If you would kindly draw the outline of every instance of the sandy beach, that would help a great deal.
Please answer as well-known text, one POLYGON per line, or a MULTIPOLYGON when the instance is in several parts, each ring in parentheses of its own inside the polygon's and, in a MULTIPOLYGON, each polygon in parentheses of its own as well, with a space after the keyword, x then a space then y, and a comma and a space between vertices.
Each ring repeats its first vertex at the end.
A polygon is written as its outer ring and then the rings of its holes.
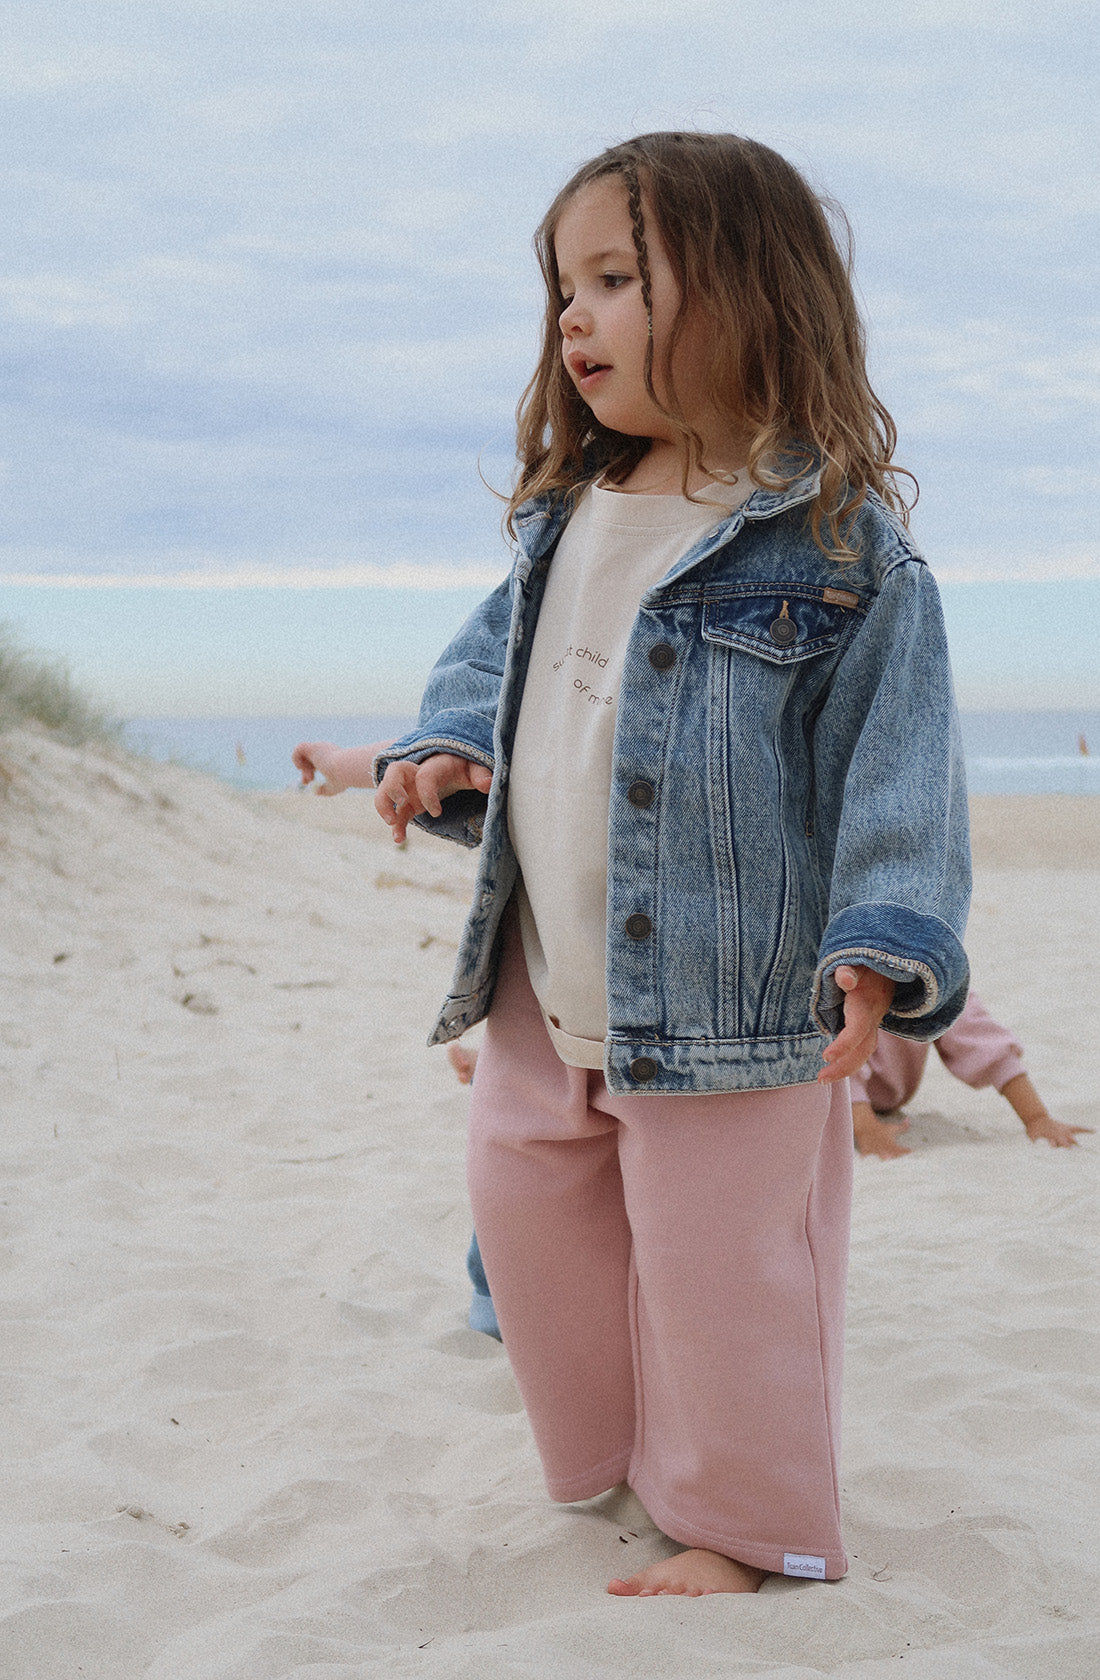
MULTIPOLYGON (((0 876, 5 930, 0 1038, 3 1079, 2 1680, 697 1680, 716 1675, 781 1680, 1094 1680, 1100 1634, 1100 1537, 1096 1501, 1098 1135, 1072 1151, 1029 1144, 1003 1101, 953 1084, 935 1063, 911 1112, 913 1154, 898 1162, 858 1159, 850 1293, 843 1490, 851 1573, 834 1586, 771 1578, 756 1598, 614 1600, 603 1584, 673 1548, 623 1492, 575 1508, 550 1505, 503 1348, 465 1327, 464 1093, 425 1037, 448 980, 474 859, 419 834, 398 851, 362 796, 240 795, 200 774, 18 731, 0 739, 0 876)), ((968 944, 982 996, 1023 1039, 1032 1076, 1059 1119, 1100 1126, 1100 1035, 1094 1025, 1100 943, 1100 798, 975 800, 976 886, 968 944)))

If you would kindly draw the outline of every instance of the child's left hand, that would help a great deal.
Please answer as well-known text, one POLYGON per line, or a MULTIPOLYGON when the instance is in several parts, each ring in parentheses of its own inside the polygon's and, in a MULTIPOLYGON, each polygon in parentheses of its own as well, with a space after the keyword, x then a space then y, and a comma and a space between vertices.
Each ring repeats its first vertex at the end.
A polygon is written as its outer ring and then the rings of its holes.
POLYGON ((846 994, 844 1004, 844 1027, 822 1054, 826 1065, 818 1077, 820 1083, 832 1083, 856 1073, 873 1053, 877 1040, 878 1028, 893 999, 896 982, 867 967, 842 965, 836 969, 834 977, 841 990, 846 994))
POLYGON ((1032 1141, 1046 1140, 1051 1146, 1060 1148, 1077 1146, 1078 1139, 1077 1134, 1086 1134, 1094 1132, 1094 1128, 1082 1125, 1072 1125, 1057 1121, 1048 1114, 1044 1114, 1024 1122, 1027 1136, 1032 1141))

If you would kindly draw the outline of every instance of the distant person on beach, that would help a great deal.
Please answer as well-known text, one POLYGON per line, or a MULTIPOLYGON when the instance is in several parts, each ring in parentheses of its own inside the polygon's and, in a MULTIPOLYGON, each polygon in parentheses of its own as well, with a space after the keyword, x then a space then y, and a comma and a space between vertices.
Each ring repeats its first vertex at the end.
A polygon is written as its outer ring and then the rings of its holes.
MULTIPOLYGON (((446 648, 427 685, 417 726, 378 755, 376 808, 401 842, 411 821, 482 851, 456 974, 432 1041, 447 1042, 487 1019, 470 1109, 469 1178, 473 1211, 507 1348, 554 1499, 578 1502, 627 1481, 681 1552, 608 1587, 620 1597, 755 1591, 768 1573, 836 1580, 847 1569, 837 1495, 843 1320, 853 1149, 847 1081, 873 1051, 878 1025, 924 1042, 948 1028, 964 1006, 969 974, 961 942, 969 894, 965 790, 940 606, 934 584, 907 531, 890 418, 870 387, 848 265, 824 207, 794 168, 766 147, 733 135, 665 132, 615 145, 578 171, 554 201, 535 236, 547 293, 541 357, 519 408, 517 481, 508 512, 515 567, 446 648)), ((345 757, 334 764, 342 785, 368 785, 365 764, 345 757)))
MULTIPOLYGON (((1053 1119, 1024 1068, 1022 1047, 1014 1037, 991 1016, 976 993, 970 991, 964 1012, 933 1045, 948 1072, 973 1089, 993 1087, 1004 1097, 1023 1124, 1029 1140, 1045 1140, 1053 1147, 1075 1147, 1078 1135, 1094 1130, 1053 1119)), ((911 1153, 897 1139, 910 1123, 897 1112, 917 1094, 931 1046, 881 1032, 873 1055, 850 1080, 855 1146, 862 1153, 889 1159, 911 1153)))

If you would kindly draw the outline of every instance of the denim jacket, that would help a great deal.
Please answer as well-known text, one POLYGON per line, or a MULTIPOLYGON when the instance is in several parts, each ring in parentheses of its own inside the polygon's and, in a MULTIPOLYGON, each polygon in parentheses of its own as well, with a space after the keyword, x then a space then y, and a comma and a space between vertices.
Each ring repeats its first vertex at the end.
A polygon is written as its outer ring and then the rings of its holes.
MULTIPOLYGON (((805 478, 781 493, 762 489, 694 545, 642 599, 626 651, 614 740, 608 843, 606 1081, 611 1091, 705 1092, 774 1087, 812 1081, 821 1067, 822 1036, 840 1030, 843 998, 833 973, 842 962, 864 964, 898 982, 884 1026, 898 1036, 931 1040, 947 1029, 963 1008, 970 978, 962 942, 969 897, 968 824, 961 751, 940 604, 934 582, 904 527, 875 495, 868 496, 851 532, 857 560, 834 563, 811 540, 806 507, 817 481, 805 478)), ((458 793, 419 825, 483 850, 451 990, 429 1043, 454 1039, 488 1011, 495 978, 502 916, 518 876, 507 824, 509 763, 535 624, 554 550, 570 511, 568 498, 546 497, 526 504, 517 515, 517 552, 510 576, 481 604, 443 653, 427 684, 417 726, 375 761, 378 776, 392 759, 456 753, 493 770, 490 794, 458 793)))

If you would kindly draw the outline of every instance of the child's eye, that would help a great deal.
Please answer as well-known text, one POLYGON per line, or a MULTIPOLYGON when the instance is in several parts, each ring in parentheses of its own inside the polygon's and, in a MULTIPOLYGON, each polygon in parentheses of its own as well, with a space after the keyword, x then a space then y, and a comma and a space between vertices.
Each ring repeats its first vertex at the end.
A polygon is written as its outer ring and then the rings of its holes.
POLYGON ((600 276, 605 289, 612 290, 617 289, 629 281, 630 276, 624 274, 606 273, 600 276))

